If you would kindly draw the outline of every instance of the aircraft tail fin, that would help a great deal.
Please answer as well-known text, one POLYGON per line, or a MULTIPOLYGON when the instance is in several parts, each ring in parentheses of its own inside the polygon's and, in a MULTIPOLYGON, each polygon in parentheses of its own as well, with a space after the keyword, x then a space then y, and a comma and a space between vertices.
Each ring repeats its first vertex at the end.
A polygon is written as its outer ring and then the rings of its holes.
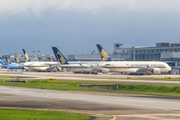
POLYGON ((21 62, 16 58, 14 58, 15 62, 19 64, 21 62))
POLYGON ((7 63, 0 57, 1 64, 4 66, 5 65, 7 65, 7 63))
POLYGON ((47 57, 47 60, 50 62, 55 62, 49 57, 47 57))
POLYGON ((43 59, 40 57, 38 57, 39 62, 43 62, 43 59))
POLYGON ((108 57, 108 55, 105 51, 100 44, 95 44, 96 47, 100 57, 101 61, 113 61, 109 55, 108 57))
POLYGON ((51 58, 50 62, 54 62, 51 58))
POLYGON ((50 62, 50 57, 47 57, 48 62, 50 62))
POLYGON ((52 47, 52 49, 57 61, 58 61, 62 64, 68 64, 68 62, 64 56, 56 47, 52 47))
POLYGON ((28 55, 24 49, 22 49, 23 55, 24 53, 25 61, 26 62, 30 62, 32 60, 30 60, 28 55))
POLYGON ((7 64, 10 64, 10 60, 7 58, 5 58, 7 64))

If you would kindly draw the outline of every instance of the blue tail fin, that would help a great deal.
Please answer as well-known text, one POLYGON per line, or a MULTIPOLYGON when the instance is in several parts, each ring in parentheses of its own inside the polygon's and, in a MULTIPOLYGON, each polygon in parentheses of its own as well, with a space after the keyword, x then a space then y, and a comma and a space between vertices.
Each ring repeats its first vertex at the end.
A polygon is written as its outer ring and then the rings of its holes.
POLYGON ((5 65, 7 65, 7 63, 0 57, 1 64, 4 66, 5 65))
POLYGON ((28 55, 24 49, 22 49, 23 55, 24 53, 25 61, 26 62, 30 62, 32 60, 30 60, 28 55))
POLYGON ((96 47, 98 51, 101 61, 113 61, 108 55, 105 51, 100 44, 95 44, 96 47))
POLYGON ((68 62, 61 52, 55 47, 52 47, 52 49, 56 58, 57 62, 58 61, 62 64, 68 64, 68 62))

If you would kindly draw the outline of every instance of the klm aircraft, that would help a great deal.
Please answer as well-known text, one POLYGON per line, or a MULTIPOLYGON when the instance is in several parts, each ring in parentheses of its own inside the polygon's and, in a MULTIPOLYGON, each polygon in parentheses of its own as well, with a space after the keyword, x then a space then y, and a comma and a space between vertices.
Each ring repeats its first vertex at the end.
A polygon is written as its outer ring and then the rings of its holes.
POLYGON ((171 70, 171 68, 168 64, 164 62, 154 61, 113 61, 108 55, 102 47, 101 45, 97 44, 95 45, 98 51, 100 58, 102 62, 102 64, 98 66, 102 66, 100 67, 105 68, 109 70, 110 71, 114 72, 118 72, 130 74, 131 73, 144 74, 148 73, 146 74, 160 74, 162 72, 166 73, 171 70))
POLYGON ((74 73, 86 73, 97 74, 99 72, 107 73, 107 71, 103 68, 99 68, 97 65, 97 63, 90 63, 92 62, 86 63, 88 62, 84 63, 80 63, 76 62, 77 63, 72 62, 74 63, 69 63, 62 53, 55 47, 52 47, 53 52, 56 58, 56 60, 60 62, 60 67, 63 68, 67 69, 73 72, 74 73))
POLYGON ((0 57, 1 64, 2 66, 0 67, 5 68, 12 70, 13 69, 17 70, 18 69, 22 69, 24 67, 20 64, 8 64, 0 57))

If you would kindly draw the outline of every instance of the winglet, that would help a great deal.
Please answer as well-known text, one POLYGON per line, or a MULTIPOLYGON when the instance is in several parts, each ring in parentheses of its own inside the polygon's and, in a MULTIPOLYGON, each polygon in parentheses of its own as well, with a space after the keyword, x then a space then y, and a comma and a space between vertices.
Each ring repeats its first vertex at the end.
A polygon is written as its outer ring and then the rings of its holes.
POLYGON ((52 49, 57 61, 58 61, 62 64, 68 64, 68 62, 64 56, 56 47, 52 47, 52 49))
POLYGON ((95 44, 96 47, 100 57, 101 61, 113 61, 108 55, 105 51, 100 44, 95 44))

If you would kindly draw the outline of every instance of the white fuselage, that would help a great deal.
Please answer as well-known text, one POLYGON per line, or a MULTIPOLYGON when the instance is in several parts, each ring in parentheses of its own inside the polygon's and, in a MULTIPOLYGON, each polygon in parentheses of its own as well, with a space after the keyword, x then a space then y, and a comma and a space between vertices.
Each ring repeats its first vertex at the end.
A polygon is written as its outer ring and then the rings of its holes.
POLYGON ((97 67, 97 63, 95 62, 94 62, 86 63, 88 62, 84 63, 80 63, 76 62, 78 63, 73 62, 75 63, 63 64, 62 63, 61 68, 64 68, 69 70, 73 72, 92 72, 96 71, 92 68, 97 67))
POLYGON ((171 68, 168 64, 164 62, 148 61, 113 61, 109 62, 103 62, 98 65, 101 66, 103 68, 109 69, 110 71, 115 72, 122 72, 133 73, 137 72, 138 69, 146 67, 159 68, 160 70, 160 72, 167 72, 171 70, 171 68))
MULTIPOLYGON (((41 70, 39 71, 43 70, 42 71, 48 70, 52 68, 51 66, 56 65, 58 65, 59 64, 60 66, 59 62, 26 62, 22 64, 24 65, 24 66, 32 69, 33 70, 41 70)), ((53 67, 53 69, 54 69, 54 68, 53 67)))
POLYGON ((73 61, 75 62, 69 62, 69 64, 61 64, 58 62, 26 62, 22 64, 26 67, 28 67, 34 70, 39 70, 46 71, 44 70, 54 69, 53 66, 64 68, 70 70, 74 72, 81 71, 91 72, 93 70, 89 68, 92 66, 90 65, 97 66, 98 63, 102 63, 98 61, 99 62, 87 62, 89 61, 83 62, 84 63, 77 61, 73 61), (81 63, 82 65, 82 66, 80 65, 81 63))

